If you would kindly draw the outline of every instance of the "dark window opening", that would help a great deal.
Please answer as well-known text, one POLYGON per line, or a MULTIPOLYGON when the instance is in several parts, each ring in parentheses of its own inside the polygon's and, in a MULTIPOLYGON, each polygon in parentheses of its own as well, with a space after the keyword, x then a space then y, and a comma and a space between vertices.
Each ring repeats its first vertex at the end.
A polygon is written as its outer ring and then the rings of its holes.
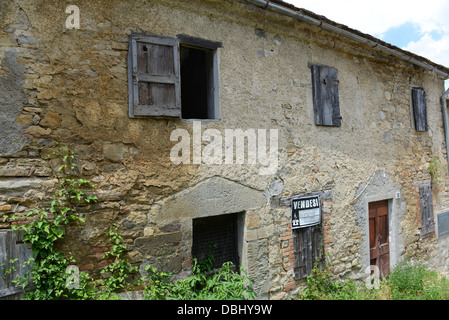
POLYGON ((221 43, 178 34, 177 38, 155 35, 131 33, 128 54, 128 92, 129 114, 130 118, 146 117, 196 119, 219 119, 218 74, 217 49, 222 47, 221 43))
POLYGON ((209 119, 214 118, 211 112, 212 107, 211 96, 211 81, 213 81, 211 75, 213 68, 213 53, 211 50, 182 46, 182 44, 180 49, 181 63, 181 94, 182 116, 183 119, 209 119))
POLYGON ((239 266, 239 253, 238 246, 239 240, 238 233, 238 214, 228 214, 223 215, 194 219, 193 222, 193 234, 192 257, 197 259, 200 262, 211 256, 213 257, 212 268, 219 268, 226 262, 232 262, 234 266, 239 266))

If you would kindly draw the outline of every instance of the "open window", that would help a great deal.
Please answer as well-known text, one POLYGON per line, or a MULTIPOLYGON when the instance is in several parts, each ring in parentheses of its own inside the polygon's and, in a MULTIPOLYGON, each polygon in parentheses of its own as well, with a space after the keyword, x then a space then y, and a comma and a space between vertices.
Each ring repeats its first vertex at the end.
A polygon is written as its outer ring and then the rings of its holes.
POLYGON ((218 77, 217 48, 221 47, 221 43, 180 35, 175 38, 166 36, 132 33, 130 37, 128 60, 129 115, 131 118, 148 117, 194 119, 219 119, 218 104, 218 77))

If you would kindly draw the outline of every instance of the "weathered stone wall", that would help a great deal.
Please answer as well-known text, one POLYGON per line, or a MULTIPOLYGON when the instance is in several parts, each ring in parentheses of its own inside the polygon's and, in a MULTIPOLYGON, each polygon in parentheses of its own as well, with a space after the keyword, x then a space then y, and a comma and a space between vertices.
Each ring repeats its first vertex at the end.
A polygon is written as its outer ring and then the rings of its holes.
MULTIPOLYGON (((0 227, 9 229, 11 213, 22 214, 31 208, 48 206, 58 164, 46 158, 62 144, 67 145, 76 153, 79 173, 95 182, 99 203, 81 210, 87 222, 68 229, 65 244, 73 253, 81 269, 94 272, 106 263, 102 257, 107 245, 107 231, 115 221, 129 246, 128 257, 141 268, 147 263, 159 264, 182 275, 189 272, 192 240, 192 218, 243 211, 242 264, 246 267, 260 298, 286 298, 300 288, 301 282, 294 280, 290 208, 279 204, 281 198, 317 191, 332 190, 332 198, 323 202, 325 249, 335 274, 357 276, 367 265, 367 201, 391 199, 394 209, 392 238, 396 262, 406 251, 425 252, 432 257, 435 267, 445 268, 445 258, 439 259, 444 239, 421 238, 417 182, 430 180, 428 166, 431 156, 435 156, 446 166, 440 99, 444 91, 443 80, 434 74, 343 38, 238 1, 77 1, 81 15, 80 30, 65 29, 65 4, 49 0, 29 1, 0 1, 0 227), (220 121, 202 121, 202 129, 273 129, 279 129, 279 164, 275 175, 262 176, 255 165, 173 165, 170 160, 170 133, 181 127, 192 133, 192 120, 132 119, 128 117, 127 51, 130 31, 173 36, 180 34, 223 42, 219 52, 219 75, 220 121), (328 65, 338 70, 342 126, 338 128, 320 127, 314 125, 310 63, 328 65), (411 91, 412 86, 422 86, 426 89, 429 132, 415 132, 411 118, 411 91)), ((434 190, 434 212, 443 210, 447 201, 446 172, 434 190)))

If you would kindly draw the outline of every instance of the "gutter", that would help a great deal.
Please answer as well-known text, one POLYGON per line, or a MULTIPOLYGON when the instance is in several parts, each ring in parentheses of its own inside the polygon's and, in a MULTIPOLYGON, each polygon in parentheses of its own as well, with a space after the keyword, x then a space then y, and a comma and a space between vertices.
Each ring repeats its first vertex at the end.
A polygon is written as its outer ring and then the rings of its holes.
POLYGON ((441 99, 442 105, 443 123, 445 136, 446 148, 446 153, 448 164, 448 171, 449 169, 449 139, 448 124, 447 105, 445 97, 449 94, 449 88, 443 95, 441 99))
MULTIPOLYGON (((446 79, 449 78, 449 73, 447 68, 441 66, 442 69, 425 62, 414 58, 412 54, 408 55, 406 51, 389 47, 377 41, 370 40, 362 35, 357 34, 349 30, 345 30, 324 21, 305 14, 298 10, 291 9, 270 1, 271 0, 246 0, 254 5, 265 9, 269 8, 278 13, 284 15, 294 18, 300 21, 306 22, 318 27, 346 37, 356 41, 360 43, 368 45, 381 51, 399 58, 425 69, 436 73, 446 79)), ((448 172, 449 170, 449 136, 448 119, 446 101, 445 97, 449 94, 449 88, 441 98, 442 108, 443 122, 446 146, 446 153, 448 164, 448 172)))
POLYGON ((344 36, 361 43, 366 44, 383 52, 397 57, 430 71, 432 71, 446 78, 449 78, 449 74, 447 71, 443 71, 434 66, 422 61, 420 61, 409 55, 407 55, 405 51, 400 50, 400 51, 386 46, 381 43, 371 40, 347 30, 338 27, 321 20, 314 18, 299 11, 294 10, 275 3, 268 0, 246 0, 254 5, 261 7, 265 9, 269 8, 280 14, 288 16, 313 25, 340 35, 344 36))

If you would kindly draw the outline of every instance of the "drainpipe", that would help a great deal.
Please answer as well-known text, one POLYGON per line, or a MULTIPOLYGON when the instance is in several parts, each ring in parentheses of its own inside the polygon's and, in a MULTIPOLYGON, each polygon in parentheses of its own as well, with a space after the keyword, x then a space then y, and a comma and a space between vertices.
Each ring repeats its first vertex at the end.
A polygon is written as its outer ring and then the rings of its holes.
POLYGON ((449 93, 449 89, 447 89, 445 93, 443 95, 441 99, 442 105, 443 124, 444 128, 445 137, 446 147, 446 152, 448 164, 448 171, 449 169, 449 141, 448 122, 447 109, 446 98, 445 98, 449 93))
POLYGON ((304 14, 299 11, 296 11, 271 2, 268 0, 246 0, 249 2, 257 6, 262 7, 265 9, 269 8, 278 13, 284 15, 294 18, 340 35, 342 35, 361 43, 366 44, 374 48, 374 47, 384 52, 395 56, 403 60, 408 61, 427 70, 433 71, 442 76, 446 77, 449 75, 444 72, 439 70, 433 66, 421 61, 419 61, 403 52, 397 51, 374 41, 370 40, 346 30, 341 29, 337 27, 327 23, 304 14))

